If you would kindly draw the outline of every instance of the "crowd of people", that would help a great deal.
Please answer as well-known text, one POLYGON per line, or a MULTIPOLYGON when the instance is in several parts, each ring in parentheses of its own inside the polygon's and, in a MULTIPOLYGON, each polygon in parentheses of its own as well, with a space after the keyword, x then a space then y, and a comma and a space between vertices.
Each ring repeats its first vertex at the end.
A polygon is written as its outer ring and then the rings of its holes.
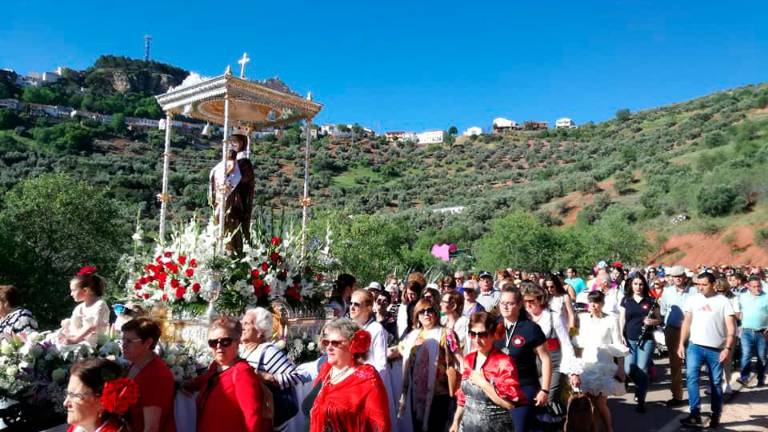
MULTIPOLYGON (((248 309, 242 317, 220 316, 209 323, 207 342, 213 361, 199 376, 178 386, 171 371, 158 354, 161 325, 137 311, 130 318, 110 325, 109 309, 103 299, 104 281, 91 266, 83 269, 70 282, 70 293, 78 305, 54 336, 58 343, 92 343, 112 325, 118 330, 127 370, 111 360, 92 359, 77 363, 71 369, 64 403, 71 431, 284 431, 293 416, 307 415, 310 431, 370 431, 374 432, 475 431, 592 430, 592 425, 612 432, 613 422, 607 399, 634 390, 638 416, 646 412, 646 395, 654 372, 653 359, 657 343, 665 344, 670 363, 670 407, 684 405, 684 387, 688 395, 689 415, 681 421, 685 426, 703 425, 700 392, 701 367, 706 365, 711 405, 710 428, 720 424, 724 395, 731 391, 734 353, 739 352, 738 383, 764 386, 768 329, 768 298, 764 269, 655 267, 625 269, 621 263, 600 263, 583 279, 573 267, 560 274, 505 269, 497 272, 456 273, 429 284, 420 272, 359 288, 353 275, 339 274, 327 307, 336 316, 326 322, 318 338, 324 352, 313 375, 301 370, 276 346, 272 312, 262 308, 248 309), (187 423, 174 414, 177 391, 196 399, 195 419, 187 423), (312 381, 312 391, 298 401, 296 385, 312 381), (584 409, 591 407, 596 414, 584 416, 584 409)), ((19 289, 4 284, 0 289, 0 334, 24 334, 38 329, 32 313, 22 307, 19 289)))

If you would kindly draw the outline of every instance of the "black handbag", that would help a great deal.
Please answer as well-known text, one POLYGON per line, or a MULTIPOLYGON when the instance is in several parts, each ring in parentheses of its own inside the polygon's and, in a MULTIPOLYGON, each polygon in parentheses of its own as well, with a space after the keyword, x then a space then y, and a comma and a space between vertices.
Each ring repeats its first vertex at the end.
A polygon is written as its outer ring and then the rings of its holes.
POLYGON ((313 388, 308 395, 307 395, 302 403, 302 411, 308 418, 310 415, 310 413, 316 399, 322 387, 322 381, 318 381, 318 382, 313 388))

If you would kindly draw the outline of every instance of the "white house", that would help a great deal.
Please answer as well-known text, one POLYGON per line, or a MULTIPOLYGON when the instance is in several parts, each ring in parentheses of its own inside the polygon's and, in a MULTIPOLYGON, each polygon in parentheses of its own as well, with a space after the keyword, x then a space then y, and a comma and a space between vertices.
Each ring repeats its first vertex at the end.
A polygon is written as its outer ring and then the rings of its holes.
POLYGON ((572 119, 563 117, 556 120, 555 127, 558 128, 575 128, 576 126, 575 122, 572 119))
POLYGON ((464 136, 468 136, 466 137, 474 136, 472 135, 478 136, 482 134, 482 130, 480 127, 474 126, 466 129, 462 134, 464 136))
POLYGON ((333 124, 325 124, 320 126, 320 135, 336 137, 351 137, 352 133, 351 126, 347 126, 345 130, 342 130, 339 125, 333 124))
POLYGON ((503 118, 499 117, 494 119, 492 124, 493 132, 496 133, 501 133, 512 130, 516 130, 521 129, 519 125, 516 121, 503 118))
POLYGON ((417 142, 420 144, 438 144, 443 142, 444 138, 444 131, 440 130, 436 131, 427 131, 420 133, 416 134, 417 142))

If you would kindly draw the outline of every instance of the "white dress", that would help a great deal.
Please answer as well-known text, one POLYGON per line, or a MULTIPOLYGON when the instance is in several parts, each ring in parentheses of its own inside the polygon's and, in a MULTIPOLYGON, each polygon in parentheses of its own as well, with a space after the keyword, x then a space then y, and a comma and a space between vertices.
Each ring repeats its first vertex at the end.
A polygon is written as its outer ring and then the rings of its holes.
POLYGON ((614 362, 614 357, 624 357, 628 354, 629 350, 621 341, 618 328, 618 323, 615 317, 607 315, 598 318, 591 315, 584 315, 581 321, 578 335, 576 339, 577 345, 583 349, 581 358, 573 364, 570 373, 575 374, 580 374, 582 383, 581 390, 596 395, 601 394, 618 396, 625 393, 624 384, 614 379, 618 367, 614 362))
POLYGON ((86 306, 85 302, 79 303, 75 308, 70 319, 68 333, 70 335, 74 335, 80 332, 84 327, 96 326, 94 330, 83 340, 87 342, 92 346, 96 346, 99 334, 106 333, 109 327, 109 321, 110 313, 109 308, 104 300, 99 299, 90 306, 86 306))

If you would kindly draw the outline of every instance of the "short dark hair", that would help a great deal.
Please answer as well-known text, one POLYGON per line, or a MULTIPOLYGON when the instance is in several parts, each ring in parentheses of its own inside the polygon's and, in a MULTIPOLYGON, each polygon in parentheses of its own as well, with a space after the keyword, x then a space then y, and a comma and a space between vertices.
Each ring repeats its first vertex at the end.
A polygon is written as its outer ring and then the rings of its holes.
POLYGON ((604 304, 605 299, 605 295, 602 291, 598 290, 597 290, 590 292, 587 297, 588 297, 588 302, 593 303, 599 303, 604 304))
POLYGON ((711 273, 707 272, 702 272, 696 277, 699 279, 707 279, 708 283, 714 285, 717 279, 715 275, 711 273))
POLYGON ((21 303, 21 297, 18 289, 13 285, 0 285, 0 302, 6 302, 10 308, 14 308, 18 307, 21 303))
POLYGON ((762 283, 762 281, 760 277, 756 274, 753 274, 749 276, 748 280, 749 282, 753 281, 757 281, 762 283))
POLYGON ((392 301, 391 295, 389 292, 385 291, 381 291, 377 293, 377 298, 380 297, 385 297, 387 301, 387 302, 391 303, 392 301))
POLYGON ((481 311, 472 314, 469 319, 469 327, 476 324, 484 324, 485 330, 491 334, 495 332, 498 323, 498 319, 493 315, 485 311, 481 311))
POLYGON ((122 369, 116 362, 101 358, 90 358, 92 359, 83 360, 74 364, 70 371, 70 375, 77 378, 96 395, 102 395, 105 382, 121 377, 123 373, 122 369))
POLYGON ((124 332, 133 331, 143 342, 150 338, 154 341, 150 347, 154 349, 160 338, 162 333, 161 329, 157 323, 150 319, 145 317, 138 317, 127 322, 121 327, 121 331, 124 332))

